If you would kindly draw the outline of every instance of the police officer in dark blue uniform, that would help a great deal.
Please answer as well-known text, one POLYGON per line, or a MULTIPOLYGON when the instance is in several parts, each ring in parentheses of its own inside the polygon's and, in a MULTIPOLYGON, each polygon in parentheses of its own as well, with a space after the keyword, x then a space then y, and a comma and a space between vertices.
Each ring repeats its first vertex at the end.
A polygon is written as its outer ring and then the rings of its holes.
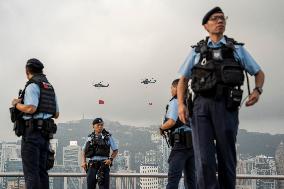
POLYGON ((49 140, 56 131, 56 126, 52 118, 58 118, 59 114, 54 88, 51 86, 43 72, 44 65, 38 60, 33 58, 28 60, 26 66, 26 74, 28 81, 23 92, 22 98, 13 99, 12 104, 15 108, 24 113, 23 117, 24 131, 22 138, 21 150, 22 160, 26 189, 49 189, 49 179, 47 169, 47 161, 49 149, 49 140))
POLYGON ((109 132, 104 129, 104 121, 100 118, 96 118, 93 122, 93 127, 94 131, 88 137, 83 147, 82 159, 83 161, 81 166, 86 170, 87 174, 87 189, 95 189, 98 183, 99 189, 109 189, 109 181, 110 183, 109 177, 110 167, 112 163, 118 152, 118 147, 114 140, 109 132), (86 158, 90 159, 87 164, 86 158), (110 149, 112 149, 112 153, 110 156, 110 149))
POLYGON ((167 132, 169 136, 170 140, 170 144, 172 148, 168 161, 169 164, 167 189, 178 189, 179 182, 181 178, 183 171, 184 173, 184 185, 186 189, 195 189, 195 175, 194 154, 192 144, 191 129, 189 124, 185 124, 180 121, 178 117, 177 89, 179 79, 177 79, 172 82, 171 90, 172 98, 168 104, 166 109, 166 113, 165 120, 163 124, 160 128, 161 134, 165 134, 162 132, 167 132))
POLYGON ((180 69, 181 77, 178 86, 178 90, 179 116, 182 122, 186 122, 188 118, 187 113, 187 109, 184 104, 184 92, 191 77, 191 87, 195 94, 195 98, 193 106, 192 128, 193 134, 193 143, 195 155, 195 164, 197 172, 197 187, 200 189, 234 189, 236 177, 236 150, 235 145, 239 122, 238 117, 238 112, 242 99, 242 91, 241 87, 244 81, 244 70, 255 77, 255 88, 248 98, 246 106, 254 105, 258 100, 262 92, 262 88, 264 83, 264 73, 249 53, 245 49, 242 43, 238 43, 233 39, 223 35, 227 20, 221 8, 215 7, 206 14, 201 23, 210 35, 205 40, 201 40, 193 49, 180 69), (217 154, 217 166, 216 163, 215 154, 217 154), (215 176, 218 171, 218 178, 215 176))

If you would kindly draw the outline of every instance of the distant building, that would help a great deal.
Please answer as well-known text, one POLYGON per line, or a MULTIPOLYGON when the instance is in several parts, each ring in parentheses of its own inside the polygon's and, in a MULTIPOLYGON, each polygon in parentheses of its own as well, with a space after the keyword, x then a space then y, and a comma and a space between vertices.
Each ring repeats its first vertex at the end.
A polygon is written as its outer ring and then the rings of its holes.
POLYGON ((126 170, 130 171, 130 152, 127 150, 125 150, 123 154, 123 156, 125 159, 125 166, 126 170))
MULTIPOLYGON (((67 170, 69 172, 80 172, 81 168, 80 169, 81 159, 81 148, 82 147, 78 146, 77 141, 70 141, 70 145, 66 147, 63 147, 63 165, 66 171, 67 170)), ((69 178, 66 180, 65 178, 64 181, 64 189, 82 189, 83 178, 69 178)))
POLYGON ((81 147, 77 145, 77 141, 70 141, 70 145, 66 147, 63 147, 63 165, 66 167, 73 167, 80 166, 81 162, 81 147))
MULTIPOLYGON (((237 163, 236 173, 239 174, 251 174, 251 173, 254 168, 254 159, 250 158, 251 159, 243 160, 239 159, 237 163)), ((252 189, 252 180, 250 179, 237 179, 236 182, 236 189, 252 189)))
POLYGON ((168 145, 165 139, 162 138, 161 141, 161 150, 160 148, 162 155, 162 172, 168 172, 168 160, 170 153, 171 149, 168 145))
MULTIPOLYGON (((140 178, 140 189, 158 189, 159 184, 158 182, 158 178, 148 178, 142 177, 144 178, 140 178)), ((158 165, 156 164, 142 164, 140 167, 140 173, 145 174, 157 174, 158 172, 158 165)))
MULTIPOLYGON (((119 189, 137 189, 137 178, 135 177, 131 178, 133 177, 116 177, 115 180, 116 187, 114 188, 119 189)), ((130 173, 134 173, 134 171, 124 170, 117 172, 120 173, 126 173, 124 174, 130 173)))
MULTIPOLYGON (((280 175, 284 175, 284 144, 282 140, 276 150, 275 155, 276 166, 277 174, 280 175)), ((279 180, 278 183, 278 189, 284 189, 284 180, 279 180)))
MULTIPOLYGON (((269 157, 262 155, 258 156, 257 155, 254 159, 254 167, 252 171, 252 174, 257 175, 276 175, 276 168, 275 161, 274 157, 269 157)), ((255 179, 253 180, 252 181, 252 189, 276 189, 277 184, 276 180, 270 179, 255 179)))
POLYGON ((138 172, 139 172, 140 166, 140 165, 145 163, 145 157, 144 159, 145 155, 141 152, 137 152, 139 153, 135 153, 134 157, 135 167, 134 169, 138 172))
MULTIPOLYGON (((17 172, 21 172, 22 170, 21 152, 21 148, 20 143, 16 142, 1 142, 0 145, 0 172, 12 172, 16 171, 17 172)), ((11 188, 20 186, 21 189, 23 186, 23 178, 19 179, 15 178, 11 178, 5 177, 7 178, 0 178, 0 185, 4 188, 11 188)))
MULTIPOLYGON (((263 175, 276 175, 276 169, 275 160, 273 157, 269 157, 262 155, 258 155, 260 156, 252 157, 248 157, 244 159, 238 159, 237 168, 236 170, 237 174, 242 174, 263 175)), ((238 179, 236 182, 236 189, 277 189, 277 183, 275 180, 271 179, 238 179)))
POLYGON ((112 169, 116 170, 117 172, 122 171, 127 169, 126 165, 126 161, 124 156, 122 155, 124 154, 119 153, 121 154, 118 154, 116 158, 114 160, 112 169))
POLYGON ((147 164, 159 164, 161 161, 161 152, 160 152, 157 150, 148 150, 150 151, 146 151, 145 162, 147 164))
POLYGON ((159 133, 155 131, 156 132, 151 133, 151 141, 154 143, 159 143, 160 139, 162 138, 160 134, 159 133))

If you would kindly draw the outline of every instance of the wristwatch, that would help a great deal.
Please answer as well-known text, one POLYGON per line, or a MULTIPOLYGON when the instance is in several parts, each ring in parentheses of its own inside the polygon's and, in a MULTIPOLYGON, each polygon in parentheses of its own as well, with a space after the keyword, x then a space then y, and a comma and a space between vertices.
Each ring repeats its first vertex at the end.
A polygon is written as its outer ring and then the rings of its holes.
POLYGON ((263 90, 261 87, 255 87, 254 90, 255 90, 260 94, 262 94, 263 90))
POLYGON ((109 160, 113 161, 113 158, 111 157, 110 156, 109 160))

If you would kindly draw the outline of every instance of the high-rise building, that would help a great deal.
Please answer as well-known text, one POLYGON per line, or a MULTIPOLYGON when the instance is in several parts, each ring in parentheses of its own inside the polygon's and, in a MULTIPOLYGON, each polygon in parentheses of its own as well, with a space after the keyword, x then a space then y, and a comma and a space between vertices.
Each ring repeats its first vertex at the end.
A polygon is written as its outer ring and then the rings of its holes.
POLYGON ((152 132, 154 133, 151 133, 151 141, 154 143, 159 143, 161 138, 162 138, 161 135, 156 132, 152 132))
POLYGON ((122 155, 121 153, 117 155, 113 163, 113 167, 112 168, 117 171, 119 171, 117 172, 125 170, 127 169, 126 165, 126 161, 124 155, 123 157, 123 153, 122 155))
MULTIPOLYGON (((4 167, 5 172, 21 172, 23 171, 22 166, 22 159, 20 158, 9 158, 9 159, 5 161, 5 169, 4 167)), ((7 177, 8 178, 4 178, 5 188, 15 188, 24 189, 24 180, 23 178, 7 177)))
POLYGON ((70 145, 66 147, 63 147, 63 165, 66 167, 76 167, 80 166, 81 162, 81 147, 77 145, 77 141, 70 141, 70 145))
POLYGON ((167 141, 166 140, 162 138, 161 141, 161 145, 162 161, 162 170, 163 172, 167 172, 168 170, 168 158, 170 154, 171 149, 168 145, 167 141))
MULTIPOLYGON (((252 171, 254 167, 254 159, 250 158, 251 159, 241 160, 243 159, 238 159, 236 171, 237 174, 251 174, 252 171)), ((236 182, 236 189, 252 189, 252 180, 250 179, 237 179, 236 182)))
MULTIPOLYGON (((0 158, 1 156, 0 166, 0 170, 1 172, 18 171, 22 171, 21 153, 20 155, 21 148, 20 143, 14 142, 2 142, 1 145, 0 158)), ((8 185, 14 186, 19 186, 23 185, 23 179, 11 178, 1 178, 0 180, 0 184, 1 184, 3 188, 9 188, 7 187, 8 185)))
POLYGON ((150 151, 146 151, 145 162, 147 164, 159 164, 161 161, 161 152, 157 150, 148 150, 150 151))
POLYGON ((126 170, 130 171, 130 154, 128 150, 125 150, 123 154, 123 155, 125 159, 125 166, 126 170))
MULTIPOLYGON (((116 184, 115 188, 118 189, 136 189, 137 187, 137 178, 135 177, 116 177, 115 180, 115 186, 116 184)), ((124 174, 130 173, 134 173, 134 171, 126 170, 122 170, 118 172, 121 173, 126 173, 124 174)))
MULTIPOLYGON (((159 184, 158 182, 158 178, 146 178, 142 177, 144 178, 140 178, 140 188, 143 189, 158 189, 159 184)), ((140 173, 145 174, 157 174, 158 172, 158 165, 156 164, 142 164, 140 167, 140 173)))
MULTIPOLYGON (((254 162, 254 167, 252 171, 252 174, 257 175, 276 175, 276 170, 275 161, 274 157, 269 157, 262 155, 258 156, 256 156, 254 162)), ((271 179, 254 179, 256 180, 252 180, 252 188, 255 189, 276 189, 277 184, 275 180, 271 179)))
POLYGON ((137 152, 139 153, 135 153, 134 157, 135 167, 134 169, 138 172, 139 172, 140 166, 141 164, 145 163, 145 157, 144 159, 145 155, 141 152, 137 152))
MULTIPOLYGON (((284 144, 282 140, 276 150, 275 155, 276 166, 276 170, 278 175, 284 175, 284 144)), ((284 182, 283 180, 279 180, 278 183, 278 189, 284 189, 284 182)))
MULTIPOLYGON (((66 147, 63 147, 63 165, 66 171, 71 172, 80 172, 81 156, 81 147, 77 145, 77 141, 70 141, 70 145, 66 147)), ((82 189, 83 178, 69 178, 66 180, 64 180, 64 189, 82 189)))

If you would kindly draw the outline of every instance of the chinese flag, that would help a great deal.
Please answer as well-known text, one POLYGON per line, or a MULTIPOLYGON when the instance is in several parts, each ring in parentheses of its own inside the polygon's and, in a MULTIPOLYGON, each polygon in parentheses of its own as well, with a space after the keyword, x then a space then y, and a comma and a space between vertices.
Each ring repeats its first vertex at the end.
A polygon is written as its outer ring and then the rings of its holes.
POLYGON ((104 100, 99 99, 99 104, 104 104, 104 100))

